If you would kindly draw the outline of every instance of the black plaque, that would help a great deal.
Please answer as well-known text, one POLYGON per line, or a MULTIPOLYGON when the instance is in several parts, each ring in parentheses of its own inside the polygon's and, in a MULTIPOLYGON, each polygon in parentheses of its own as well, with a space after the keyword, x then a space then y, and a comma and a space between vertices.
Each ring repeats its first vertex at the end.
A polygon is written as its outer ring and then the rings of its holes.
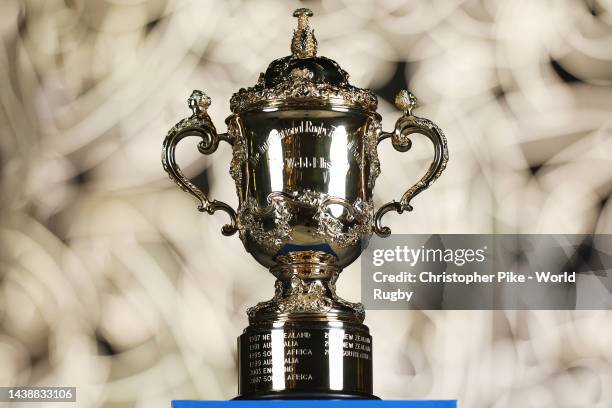
POLYGON ((289 395, 293 398, 315 397, 360 398, 372 398, 372 341, 367 326, 340 322, 315 322, 297 324, 288 322, 263 325, 250 325, 238 339, 239 361, 239 398, 280 398, 289 395))

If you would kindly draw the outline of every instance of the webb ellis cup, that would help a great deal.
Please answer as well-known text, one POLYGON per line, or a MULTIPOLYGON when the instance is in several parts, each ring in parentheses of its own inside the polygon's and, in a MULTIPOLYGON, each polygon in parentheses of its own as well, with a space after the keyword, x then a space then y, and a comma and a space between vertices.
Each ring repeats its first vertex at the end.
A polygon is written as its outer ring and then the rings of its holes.
POLYGON ((231 115, 226 119, 227 133, 218 134, 207 112, 211 99, 201 91, 194 91, 188 101, 192 114, 171 128, 163 143, 162 160, 164 169, 180 188, 196 197, 200 211, 212 214, 219 210, 226 212, 231 220, 221 229, 224 236, 238 233, 247 251, 277 278, 274 297, 247 310, 249 325, 238 339, 239 377, 239 398, 374 398, 372 386, 372 339, 365 324, 363 305, 344 300, 336 294, 335 283, 342 269, 357 259, 373 234, 388 236, 391 230, 381 224, 381 216, 390 211, 402 212, 412 210, 410 200, 431 185, 445 168, 448 158, 446 139, 439 127, 430 121, 412 114, 417 99, 407 91, 400 91, 394 103, 403 113, 390 133, 381 131, 381 118, 377 111, 377 97, 372 91, 349 85, 347 73, 333 60, 317 55, 317 41, 309 25, 310 9, 297 9, 294 14, 298 22, 291 41, 291 55, 273 61, 253 87, 238 90, 230 100, 231 115), (397 201, 392 201, 375 210, 372 197, 373 189, 380 170, 377 145, 387 138, 399 152, 409 151, 413 132, 427 136, 434 145, 434 159, 424 176, 397 201), (199 151, 207 155, 214 153, 221 140, 232 145, 233 153, 229 171, 235 182, 239 203, 237 211, 224 202, 210 199, 183 174, 175 161, 176 144, 187 136, 200 136, 199 151))

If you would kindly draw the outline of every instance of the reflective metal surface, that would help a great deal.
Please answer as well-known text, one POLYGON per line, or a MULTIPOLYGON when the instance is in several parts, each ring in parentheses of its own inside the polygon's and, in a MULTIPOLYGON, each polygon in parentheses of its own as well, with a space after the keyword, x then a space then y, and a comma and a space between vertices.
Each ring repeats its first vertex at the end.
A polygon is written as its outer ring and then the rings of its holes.
POLYGON ((375 147, 380 127, 377 116, 358 112, 315 109, 303 109, 274 112, 249 112, 234 116, 229 120, 238 122, 241 133, 235 135, 234 175, 240 191, 240 206, 238 212, 240 235, 248 251, 265 267, 273 266, 277 255, 292 251, 320 249, 335 255, 341 268, 357 258, 371 233, 373 207, 372 200, 372 188, 379 171, 378 157, 375 147))
POLYGON ((366 326, 344 323, 334 324, 323 321, 312 321, 308 322, 288 322, 276 325, 268 324, 250 325, 239 338, 239 395, 262 395, 275 396, 275 394, 295 395, 299 393, 312 398, 312 393, 325 391, 328 395, 336 393, 361 398, 371 396, 372 388, 372 339, 366 326))
POLYGON ((373 233, 386 237, 391 231, 381 223, 382 216, 389 211, 411 211, 410 200, 431 185, 442 173, 448 159, 446 140, 441 129, 428 120, 412 115, 417 99, 406 90, 397 94, 396 105, 403 113, 391 133, 382 132, 374 92, 349 85, 347 73, 333 60, 316 56, 317 43, 309 23, 310 10, 298 9, 294 14, 299 20, 291 44, 292 55, 273 61, 254 87, 242 89, 232 96, 230 104, 233 113, 227 120, 228 134, 218 134, 206 111, 211 101, 200 91, 195 91, 189 100, 192 116, 178 123, 168 134, 164 143, 162 162, 170 177, 184 190, 200 200, 199 210, 211 213, 223 209, 231 219, 221 232, 229 236, 237 230, 247 251, 277 277, 274 297, 249 309, 249 326, 239 340, 240 397, 268 397, 279 392, 287 397, 295 393, 330 391, 358 398, 372 395, 371 339, 365 326, 363 305, 342 300, 335 292, 335 283, 342 269, 357 259, 373 233), (199 149, 204 155, 213 153, 222 139, 234 147, 230 172, 236 184, 239 206, 236 212, 225 203, 210 199, 184 176, 174 159, 175 144, 190 134, 202 137, 199 149), (425 175, 404 193, 399 202, 391 201, 375 212, 371 195, 381 168, 376 145, 389 137, 395 150, 407 152, 412 144, 409 135, 421 132, 434 144, 434 159, 425 175), (302 335, 305 343, 283 341, 284 335, 302 335), (364 342, 342 341, 344 334, 350 339, 356 337, 364 342), (331 344, 330 337, 337 338, 338 343, 331 344), (269 355, 258 353, 265 348, 269 355), (292 327, 288 333, 282 327, 292 327))

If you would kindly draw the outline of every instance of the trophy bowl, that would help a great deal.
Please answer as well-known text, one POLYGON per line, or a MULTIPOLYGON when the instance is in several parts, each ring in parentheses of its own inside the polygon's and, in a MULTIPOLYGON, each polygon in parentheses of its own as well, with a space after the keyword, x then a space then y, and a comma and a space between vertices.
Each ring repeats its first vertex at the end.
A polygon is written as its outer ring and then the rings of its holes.
POLYGON ((430 121, 411 114, 417 103, 415 96, 405 90, 398 93, 394 104, 403 112, 392 132, 382 132, 375 93, 350 85, 347 73, 333 60, 317 55, 317 41, 307 19, 313 14, 309 9, 297 9, 293 15, 299 19, 291 43, 291 55, 273 61, 254 86, 239 90, 230 100, 231 115, 226 119, 227 133, 218 134, 206 111, 212 101, 202 91, 194 91, 188 100, 192 115, 180 121, 168 132, 162 149, 162 165, 177 185, 200 201, 197 209, 212 214, 221 209, 229 215, 231 221, 222 228, 223 235, 231 235, 238 231, 246 250, 277 278, 274 297, 247 310, 249 325, 239 340, 239 398, 299 397, 372 398, 372 369, 371 338, 365 325, 363 305, 342 300, 335 292, 335 284, 341 270, 359 257, 373 233, 387 237, 391 230, 381 224, 382 215, 390 211, 412 211, 411 199, 427 188, 440 176, 448 160, 446 140, 440 128, 430 121), (380 168, 377 145, 388 138, 400 153, 410 150, 412 133, 419 133, 429 138, 434 147, 434 158, 426 173, 417 183, 406 190, 399 201, 390 201, 375 211, 372 196, 380 168), (202 154, 214 154, 221 140, 230 144, 233 150, 230 173, 235 183, 239 203, 237 211, 223 201, 211 200, 183 174, 174 157, 176 145, 188 135, 202 138, 197 147, 202 154))
POLYGON ((355 110, 337 111, 335 107, 325 111, 319 108, 308 109, 267 111, 263 110, 238 113, 230 119, 241 131, 240 142, 235 145, 233 167, 233 174, 238 186, 241 203, 238 212, 238 227, 245 247, 259 263, 268 268, 276 265, 278 255, 299 251, 319 251, 334 255, 338 266, 343 267, 353 262, 360 254, 363 246, 371 235, 373 215, 372 188, 379 168, 375 142, 379 129, 379 118, 375 115, 355 110))

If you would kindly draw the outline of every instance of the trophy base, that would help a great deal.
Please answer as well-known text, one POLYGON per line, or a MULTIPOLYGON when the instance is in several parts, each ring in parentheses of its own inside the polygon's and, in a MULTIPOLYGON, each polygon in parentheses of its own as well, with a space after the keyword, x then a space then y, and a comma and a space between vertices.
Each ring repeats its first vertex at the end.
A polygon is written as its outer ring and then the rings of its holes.
POLYGON ((255 396, 239 396, 234 398, 234 400, 260 400, 258 399, 267 400, 379 400, 380 398, 371 394, 330 391, 325 392, 321 391, 316 391, 308 392, 304 391, 300 392, 290 391, 281 391, 277 392, 272 392, 255 396))
POLYGON ((238 339, 239 371, 239 396, 235 399, 379 399, 372 394, 372 340, 367 327, 363 324, 321 320, 296 320, 251 324, 238 339))

